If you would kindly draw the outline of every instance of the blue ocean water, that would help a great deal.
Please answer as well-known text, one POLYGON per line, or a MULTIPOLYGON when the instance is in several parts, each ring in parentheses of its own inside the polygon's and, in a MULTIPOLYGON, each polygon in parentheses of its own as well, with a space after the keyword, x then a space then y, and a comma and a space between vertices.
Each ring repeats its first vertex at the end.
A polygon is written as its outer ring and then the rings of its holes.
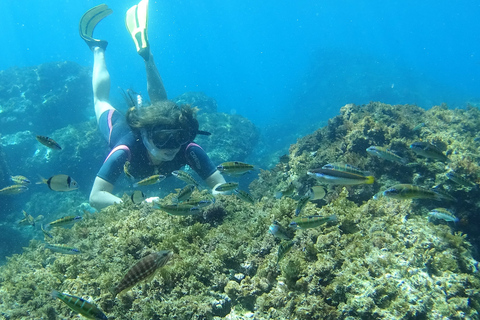
MULTIPOLYGON (((427 108, 445 101, 450 107, 464 106, 468 102, 478 101, 480 61, 480 37, 475 28, 475 22, 480 12, 480 5, 474 1, 307 1, 150 1, 149 24, 150 42, 170 98, 187 91, 202 91, 218 100, 219 111, 242 114, 260 127, 295 121, 300 128, 308 125, 308 121, 321 121, 337 114, 339 108, 346 103, 363 103, 380 100, 387 103, 412 103, 427 108)), ((52 61, 70 60, 85 66, 92 65, 92 55, 78 35, 78 21, 84 11, 101 2, 95 1, 60 1, 47 0, 40 2, 1 2, 0 7, 4 18, 0 21, 2 48, 1 69, 17 66, 30 66, 52 61)), ((96 27, 95 36, 109 40, 107 59, 112 78, 112 100, 121 99, 118 87, 131 87, 146 93, 143 62, 137 55, 124 25, 124 13, 134 2, 123 0, 107 3, 115 12, 96 27)))

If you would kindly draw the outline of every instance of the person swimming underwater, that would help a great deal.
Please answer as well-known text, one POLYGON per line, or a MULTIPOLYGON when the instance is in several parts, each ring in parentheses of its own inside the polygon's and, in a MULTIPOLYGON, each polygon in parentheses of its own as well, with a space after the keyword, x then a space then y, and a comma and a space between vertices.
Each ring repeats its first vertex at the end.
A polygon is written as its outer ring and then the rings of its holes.
POLYGON ((91 206, 100 209, 123 201, 112 193, 116 181, 123 172, 125 163, 129 162, 129 173, 136 178, 143 178, 157 174, 168 175, 187 164, 196 171, 211 189, 226 181, 202 148, 194 142, 196 135, 205 133, 199 130, 199 126, 194 109, 186 105, 178 105, 167 99, 167 94, 149 46, 147 34, 148 12, 148 0, 142 0, 126 12, 126 26, 135 44, 137 53, 144 59, 147 77, 147 89, 151 102, 150 106, 143 106, 139 103, 132 104, 124 117, 109 103, 110 76, 106 66, 105 53, 108 41, 93 38, 93 32, 97 24, 104 18, 113 12, 106 4, 99 5, 87 11, 81 18, 79 27, 80 35, 93 52, 94 60, 92 80, 95 112, 99 129, 112 149, 97 174, 92 187, 89 200, 91 206))

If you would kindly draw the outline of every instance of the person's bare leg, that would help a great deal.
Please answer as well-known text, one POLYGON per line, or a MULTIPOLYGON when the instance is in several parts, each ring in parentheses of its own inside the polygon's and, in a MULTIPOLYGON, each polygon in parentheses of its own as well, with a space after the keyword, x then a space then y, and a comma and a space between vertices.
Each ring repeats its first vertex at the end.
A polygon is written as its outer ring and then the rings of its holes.
POLYGON ((148 60, 145 60, 145 64, 147 77, 147 88, 150 99, 152 103, 158 102, 160 101, 167 100, 167 95, 162 79, 158 70, 155 64, 153 56, 151 52, 149 52, 149 56, 148 60))
POLYGON ((105 50, 99 47, 93 47, 94 58, 94 62, 92 80, 94 99, 95 112, 97 121, 98 122, 100 117, 102 113, 109 109, 114 109, 109 102, 110 82, 110 76, 106 66, 105 57, 105 50))

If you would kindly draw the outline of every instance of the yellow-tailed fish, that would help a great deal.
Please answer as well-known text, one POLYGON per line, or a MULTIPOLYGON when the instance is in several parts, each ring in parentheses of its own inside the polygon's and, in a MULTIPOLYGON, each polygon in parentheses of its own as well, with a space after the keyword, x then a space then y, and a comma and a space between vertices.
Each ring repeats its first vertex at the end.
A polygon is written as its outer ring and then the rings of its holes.
POLYGON ((21 175, 14 175, 16 176, 11 176, 10 179, 14 184, 19 185, 27 185, 31 183, 31 181, 27 178, 21 175))
POLYGON ((133 184, 134 187, 151 185, 154 184, 158 183, 162 181, 166 178, 166 176, 157 174, 146 178, 138 182, 133 184))
POLYGON ((217 185, 214 189, 214 191, 219 192, 226 192, 231 191, 237 188, 239 184, 235 182, 226 182, 228 183, 223 183, 219 185, 217 185))
POLYGON ((254 166, 249 164, 237 161, 232 161, 228 162, 224 162, 217 166, 217 170, 219 170, 222 174, 226 174, 234 176, 239 176, 251 171, 254 169, 254 166))
POLYGON ((386 160, 396 162, 402 164, 407 164, 408 160, 399 156, 387 148, 376 146, 370 146, 370 147, 366 149, 367 153, 378 157, 386 160))
POLYGON ((447 172, 445 175, 448 179, 460 185, 467 187, 475 188, 479 186, 475 183, 463 177, 452 170, 452 171, 447 172))
POLYGON ((189 199, 195 189, 195 185, 193 184, 188 184, 178 192, 177 196, 172 199, 173 202, 178 203, 183 202, 189 199))
POLYGON ((307 191, 306 196, 308 196, 310 201, 320 200, 324 198, 326 193, 325 188, 321 186, 313 186, 307 191))
POLYGON ((51 233, 44 229, 44 225, 42 223, 41 225, 41 229, 44 235, 45 236, 49 238, 53 238, 53 235, 51 233))
POLYGON ((444 220, 444 221, 457 223, 459 220, 451 211, 445 208, 435 208, 428 213, 429 217, 432 217, 438 219, 444 220))
POLYGON ((23 210, 22 212, 24 217, 23 219, 19 221, 19 224, 22 225, 28 225, 35 226, 35 219, 29 214, 27 214, 27 212, 23 210))
POLYGON ((336 221, 337 219, 336 215, 327 216, 313 215, 311 216, 302 217, 294 218, 293 220, 290 224, 289 226, 296 229, 303 229, 314 228, 331 221, 336 221))
POLYGON ((53 290, 51 294, 52 298, 57 298, 63 302, 71 309, 75 312, 80 314, 89 319, 102 320, 106 320, 108 319, 101 309, 100 309, 95 305, 79 297, 63 293, 53 290))
POLYGON ((23 185, 13 185, 0 189, 0 195, 13 195, 17 194, 22 193, 28 190, 28 187, 27 187, 23 185))
POLYGON ((114 297, 118 294, 124 291, 128 290, 141 281, 150 277, 154 275, 156 271, 167 263, 171 258, 174 252, 166 250, 161 250, 163 251, 155 252, 145 257, 140 260, 134 265, 129 269, 121 281, 116 286, 111 289, 111 293, 112 293, 114 297))
POLYGON ((53 176, 48 179, 44 179, 44 178, 40 176, 41 181, 36 183, 39 184, 45 183, 50 189, 54 191, 63 192, 72 191, 78 189, 78 185, 76 181, 74 179, 67 175, 63 174, 59 174, 53 176))
POLYGON ((243 201, 248 202, 246 203, 254 204, 255 202, 254 198, 247 192, 243 190, 236 188, 235 190, 234 188, 234 193, 237 197, 243 201))
POLYGON ((195 206, 183 204, 179 204, 163 205, 157 204, 153 207, 159 209, 169 214, 169 215, 184 216, 200 214, 201 211, 200 208, 195 206))
POLYGON ((409 184, 399 184, 391 187, 384 191, 383 194, 384 196, 397 199, 428 199, 439 200, 437 201, 443 200, 456 201, 456 199, 447 194, 441 193, 431 190, 426 189, 416 186, 409 184))
POLYGON ((73 255, 80 254, 81 252, 78 248, 70 247, 65 245, 59 244, 47 244, 49 243, 45 244, 45 248, 57 253, 73 255))
POLYGON ((289 197, 290 197, 294 194, 295 188, 294 184, 291 182, 290 182, 285 189, 281 190, 282 191, 277 191, 275 194, 275 198, 278 199, 279 199, 284 196, 289 197))
POLYGON ((440 149, 433 145, 427 142, 415 142, 410 145, 410 149, 418 155, 422 156, 426 158, 437 160, 443 162, 449 162, 451 161, 440 149))
POLYGON ((82 216, 81 216, 69 215, 71 216, 66 216, 49 223, 45 226, 48 228, 53 227, 66 227, 70 226, 79 221, 82 220, 82 216))
POLYGON ((293 247, 294 243, 293 241, 282 241, 279 246, 277 254, 277 266, 279 263, 284 257, 291 249, 293 247))
POLYGON ((285 240, 291 240, 292 237, 288 235, 288 231, 283 227, 276 221, 274 221, 269 227, 269 233, 273 235, 274 237, 285 240))
POLYGON ((135 204, 139 204, 143 201, 145 200, 145 195, 142 191, 138 190, 135 190, 130 197, 133 203, 135 204))
POLYGON ((362 175, 365 176, 370 174, 364 171, 358 168, 348 164, 340 164, 330 163, 323 166, 322 169, 327 169, 345 172, 353 173, 358 175, 362 175))
POLYGON ((198 183, 190 174, 184 171, 180 170, 176 170, 172 172, 172 174, 173 176, 187 183, 188 184, 193 184, 198 187, 199 184, 198 183))
POLYGON ((308 195, 306 195, 302 197, 297 201, 297 205, 295 211, 295 215, 298 216, 301 212, 307 203, 310 199, 310 196, 308 195))
POLYGON ((337 168, 329 168, 325 166, 321 168, 309 170, 307 174, 312 176, 327 184, 342 185, 348 185, 371 184, 375 181, 373 176, 366 176, 358 172, 354 172, 350 169, 344 170, 337 168))
POLYGON ((49 148, 57 150, 61 150, 62 149, 60 145, 55 141, 51 138, 45 136, 37 135, 36 137, 37 141, 49 148))
POLYGON ((135 179, 130 173, 129 171, 130 167, 130 161, 126 160, 128 161, 125 161, 123 169, 124 169, 124 173, 129 180, 134 181, 135 179))

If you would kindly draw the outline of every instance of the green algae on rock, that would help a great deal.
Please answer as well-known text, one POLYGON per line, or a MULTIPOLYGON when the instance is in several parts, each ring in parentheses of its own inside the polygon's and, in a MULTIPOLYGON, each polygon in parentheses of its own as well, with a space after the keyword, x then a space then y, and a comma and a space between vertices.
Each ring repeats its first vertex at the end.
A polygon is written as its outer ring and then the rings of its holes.
POLYGON ((72 313, 48 298, 52 288, 93 301, 108 316, 117 319, 246 319, 399 319, 478 318, 480 306, 480 280, 477 262, 472 255, 472 243, 478 242, 478 224, 474 223, 480 204, 470 199, 479 199, 478 190, 453 184, 445 177, 446 165, 418 159, 408 149, 409 144, 420 139, 444 144, 453 169, 477 181, 479 159, 472 129, 480 126, 480 113, 477 109, 453 110, 435 107, 427 111, 414 106, 390 106, 378 102, 364 106, 346 105, 340 115, 330 120, 328 125, 301 139, 291 147, 288 159, 270 171, 262 171, 249 190, 258 201, 255 205, 247 205, 233 195, 218 195, 216 203, 205 208, 203 216, 170 216, 145 204, 135 205, 129 201, 109 207, 96 214, 86 215, 80 223, 55 235, 66 244, 74 244, 85 253, 80 256, 65 256, 51 253, 38 241, 32 241, 22 255, 13 255, 5 266, 0 267, 0 314, 7 319, 55 319, 72 317, 72 313), (300 195, 318 182, 306 174, 307 170, 334 162, 347 163, 371 172, 376 181, 373 185, 349 186, 329 186, 325 199, 306 203, 301 215, 337 216, 338 222, 294 232, 294 245, 277 266, 277 252, 280 241, 267 232, 273 220, 284 226, 288 225, 295 215, 296 200, 288 197, 275 199, 274 192, 293 182, 300 195), (427 212, 438 203, 428 200, 394 200, 383 197, 372 199, 373 195, 396 183, 414 183, 423 187, 438 186, 458 199, 455 210, 461 221, 454 227, 427 221, 427 212), (151 251, 170 250, 175 254, 173 260, 160 269, 152 281, 140 284, 113 300, 108 289, 125 273, 125 266, 132 265, 151 251), (371 144, 396 149, 414 165, 406 166, 367 156, 366 150, 371 144), (415 131, 411 118, 421 118, 426 125, 415 131))

